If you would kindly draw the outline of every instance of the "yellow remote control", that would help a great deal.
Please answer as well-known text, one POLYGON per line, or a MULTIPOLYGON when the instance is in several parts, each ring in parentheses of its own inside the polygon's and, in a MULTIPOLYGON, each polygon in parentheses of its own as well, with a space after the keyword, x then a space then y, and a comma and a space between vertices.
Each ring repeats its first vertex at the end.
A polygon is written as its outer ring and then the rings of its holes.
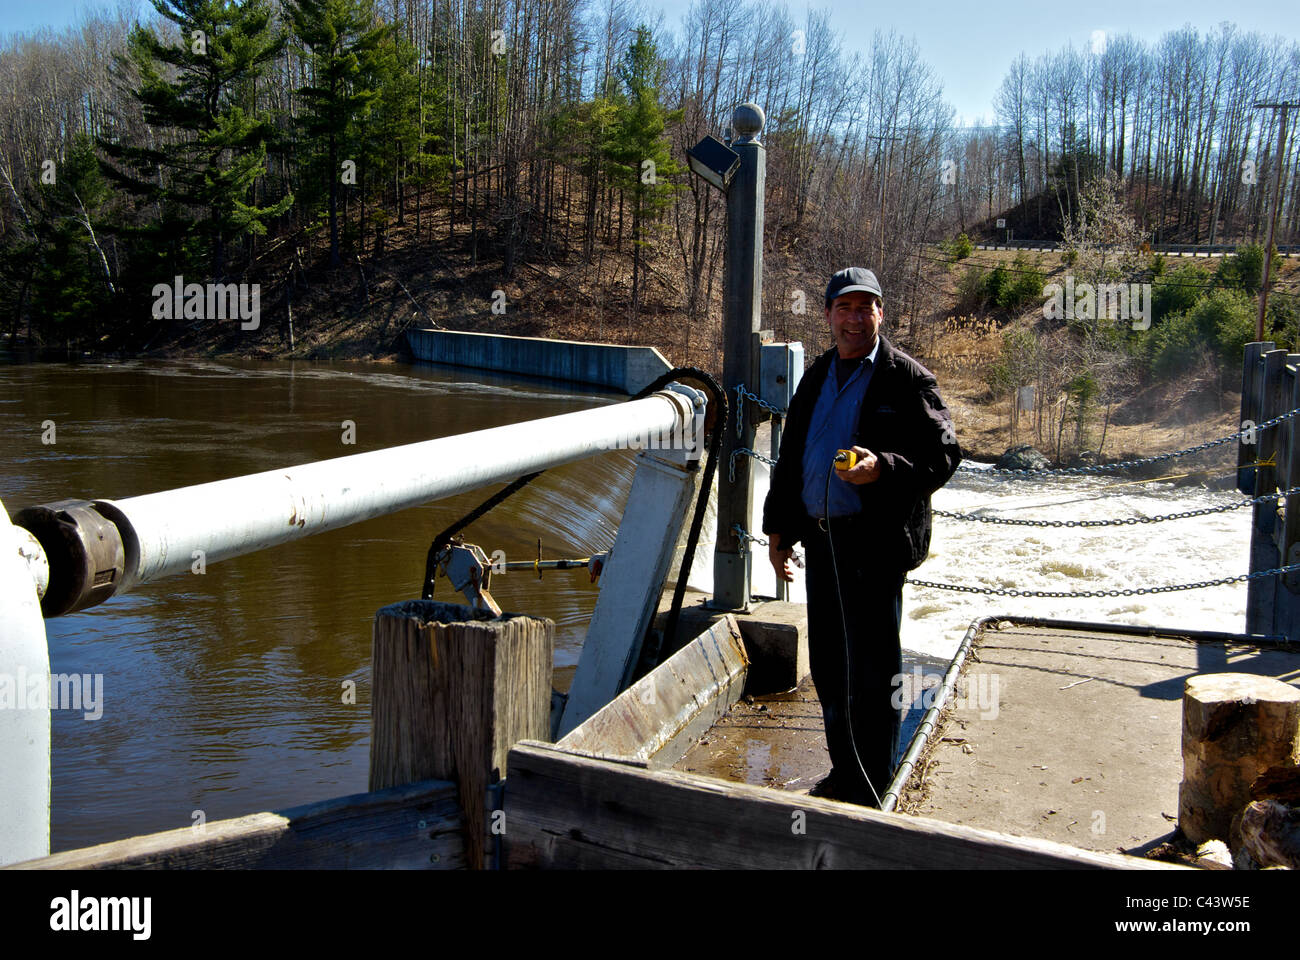
POLYGON ((854 451, 846 449, 838 449, 834 465, 836 470, 841 472, 850 470, 857 464, 858 456, 854 451))

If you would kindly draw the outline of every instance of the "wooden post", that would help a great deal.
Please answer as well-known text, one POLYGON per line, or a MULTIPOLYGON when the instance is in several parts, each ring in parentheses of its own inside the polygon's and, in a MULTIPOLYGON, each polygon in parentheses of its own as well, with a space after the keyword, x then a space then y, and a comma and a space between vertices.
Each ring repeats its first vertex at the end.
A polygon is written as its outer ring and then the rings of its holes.
POLYGON ((1187 680, 1183 700, 1182 750, 1184 773, 1179 792, 1179 826, 1194 845, 1212 839, 1228 841, 1231 822, 1251 800, 1251 787, 1258 776, 1270 768, 1300 764, 1300 690, 1280 680, 1248 674, 1226 673, 1195 676, 1187 680))
POLYGON ((384 607, 375 614, 373 648, 372 732, 369 787, 373 791, 416 781, 439 779, 457 782, 464 821, 467 864, 476 869, 485 863, 487 831, 486 789, 506 776, 506 754, 517 740, 549 739, 554 623, 548 619, 506 613, 499 620, 478 614, 467 606, 414 599, 384 607))
MULTIPOLYGON (((1282 413, 1280 392, 1285 356, 1285 351, 1273 350, 1271 342, 1248 344, 1243 376, 1242 429, 1246 429, 1246 423, 1258 425, 1282 413)), ((1275 539, 1278 509, 1276 500, 1254 505, 1250 553, 1252 571, 1271 569, 1281 565, 1275 539)), ((1274 634, 1273 614, 1277 577, 1249 580, 1246 620, 1246 633, 1274 634)), ((1256 431, 1254 444, 1239 443, 1239 465, 1275 458, 1279 428, 1285 424, 1256 431)), ((1260 496, 1275 491, 1279 472, 1276 467, 1239 467, 1239 489, 1252 496, 1260 496)))
MULTIPOLYGON (((1243 364, 1240 418, 1244 429, 1247 422, 1258 424, 1264 419, 1262 402, 1263 356, 1274 348, 1273 342, 1253 342, 1246 345, 1243 364)), ((1257 431, 1255 442, 1248 442, 1249 436, 1238 442, 1238 468, 1237 487, 1240 492, 1247 495, 1256 495, 1255 470, 1246 466, 1256 461, 1264 438, 1257 431)))

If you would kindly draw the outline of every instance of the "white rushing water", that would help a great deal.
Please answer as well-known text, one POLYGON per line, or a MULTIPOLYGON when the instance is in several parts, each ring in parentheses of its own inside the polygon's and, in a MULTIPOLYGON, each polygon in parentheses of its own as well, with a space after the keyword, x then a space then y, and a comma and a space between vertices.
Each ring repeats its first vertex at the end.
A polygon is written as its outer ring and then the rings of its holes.
MULTIPOLYGON (((1119 590, 1213 580, 1249 572, 1250 507, 1207 516, 1156 523, 1097 528, 1044 528, 990 524, 936 517, 929 559, 908 578, 973 587, 1068 592, 1119 590)), ((974 618, 1001 614, 1243 633, 1245 629, 1246 584, 1137 596, 1090 598, 1028 598, 966 593, 919 587, 909 582, 903 590, 903 648, 950 659, 974 618)), ((1094 520, 1157 516, 1240 502, 1241 494, 1161 483, 1134 483, 1128 475, 1029 480, 961 471, 931 499, 934 509, 1017 519, 1094 520)), ((753 593, 772 596, 775 579, 764 547, 754 544, 753 593)), ((757 534, 769 474, 760 462, 755 475, 755 517, 751 530, 757 534)), ((697 563, 690 579, 694 588, 711 590, 711 563, 697 563)), ((802 571, 797 569, 790 600, 805 600, 802 571)))

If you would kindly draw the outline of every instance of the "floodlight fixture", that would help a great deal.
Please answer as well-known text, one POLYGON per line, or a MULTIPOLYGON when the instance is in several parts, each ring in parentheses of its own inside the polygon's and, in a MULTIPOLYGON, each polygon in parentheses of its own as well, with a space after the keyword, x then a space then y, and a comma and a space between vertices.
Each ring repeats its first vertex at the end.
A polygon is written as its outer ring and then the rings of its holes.
POLYGON ((708 135, 696 145, 686 150, 689 165, 693 172, 726 194, 730 182, 741 163, 740 155, 714 136, 708 135))

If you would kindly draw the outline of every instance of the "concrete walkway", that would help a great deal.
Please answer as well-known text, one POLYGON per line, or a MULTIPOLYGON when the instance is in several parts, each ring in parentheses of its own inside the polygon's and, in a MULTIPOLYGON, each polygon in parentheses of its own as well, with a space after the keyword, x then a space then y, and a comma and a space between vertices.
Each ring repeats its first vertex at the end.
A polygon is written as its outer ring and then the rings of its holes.
POLYGON ((1300 652, 1236 642, 1192 639, 1178 632, 1139 636, 1095 630, 1034 626, 1005 619, 980 632, 966 670, 966 698, 947 711, 900 804, 900 811, 1022 836, 1046 838, 1097 851, 1139 853, 1166 839, 1176 826, 1181 762, 1181 700, 1185 680, 1199 673, 1242 672, 1300 683, 1300 652))
MULTIPOLYGON (((1300 650, 1256 646, 1241 638, 1197 639, 1172 631, 1134 635, 1097 628, 1045 627, 1005 618, 979 633, 955 701, 945 711, 899 805, 900 812, 1022 836, 1048 839, 1095 851, 1141 853, 1169 836, 1176 824, 1178 787, 1181 776, 1181 697, 1185 680, 1198 673, 1235 672, 1262 674, 1300 685, 1300 650)), ((742 699, 673 768, 793 792, 806 792, 830 771, 820 708, 810 677, 791 692, 742 699)), ((905 661, 907 699, 914 704, 906 719, 902 743, 906 745, 927 707, 925 692, 917 689, 911 661, 905 661)), ((919 661, 926 687, 936 683, 947 664, 919 661)))

